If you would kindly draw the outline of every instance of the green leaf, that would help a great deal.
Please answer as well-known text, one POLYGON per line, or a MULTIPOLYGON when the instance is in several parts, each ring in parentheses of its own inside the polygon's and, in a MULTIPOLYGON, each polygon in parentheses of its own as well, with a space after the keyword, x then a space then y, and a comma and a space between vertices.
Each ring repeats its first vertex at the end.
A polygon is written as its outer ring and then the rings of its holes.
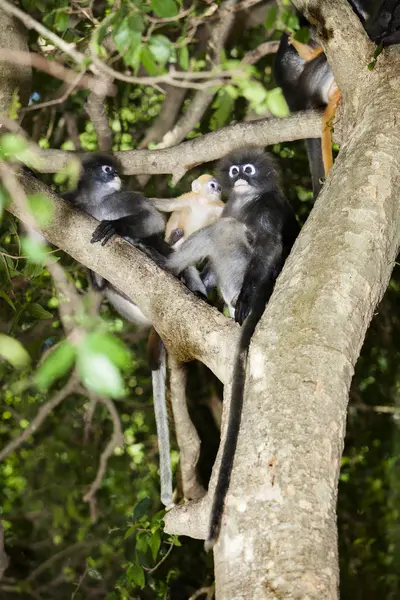
POLYGON ((179 64, 183 70, 187 71, 189 67, 189 53, 188 48, 187 46, 183 46, 183 47, 179 49, 178 58, 179 56, 179 64))
POLYGON ((144 67, 150 76, 154 76, 160 74, 161 70, 154 60, 153 56, 151 52, 147 46, 143 46, 141 50, 141 60, 144 67))
POLYGON ((67 12, 61 11, 57 11, 55 18, 54 26, 57 31, 63 32, 68 29, 69 23, 69 15, 67 12))
POLYGON ((4 291, 0 289, 0 297, 4 299, 10 306, 15 312, 16 308, 10 297, 4 291))
POLYGON ((28 353, 24 348, 19 341, 4 334, 0 334, 0 355, 11 364, 14 368, 18 369, 22 369, 30 364, 31 359, 28 353))
POLYGON ((50 224, 52 219, 54 210, 51 200, 42 194, 32 194, 27 197, 29 209, 35 220, 39 226, 45 226, 50 224))
POLYGON ((42 264, 45 262, 48 257, 47 248, 44 242, 37 238, 33 237, 22 237, 21 240, 21 245, 23 253, 32 261, 35 263, 42 264))
POLYGON ((113 33, 113 38, 118 49, 123 58, 125 63, 135 68, 139 66, 140 62, 141 46, 142 32, 144 29, 144 23, 141 14, 137 13, 123 19, 113 33))
POLYGON ((133 516, 133 520, 136 521, 140 520, 143 516, 147 515, 149 511, 151 503, 150 497, 146 497, 137 503, 134 509, 133 516))
POLYGON ((79 348, 77 363, 77 369, 83 384, 89 389, 98 394, 112 397, 113 398, 120 398, 125 395, 125 391, 122 378, 118 369, 110 359, 106 355, 86 350, 84 345, 79 348))
POLYGON ((268 29, 272 29, 275 27, 276 19, 277 21, 278 8, 276 5, 268 10, 267 15, 265 22, 265 28, 268 29))
POLYGON ((38 319, 51 319, 53 318, 53 314, 42 307, 40 304, 36 303, 31 303, 27 308, 27 312, 32 316, 38 319))
POLYGON ((137 530, 137 525, 132 525, 134 526, 129 527, 124 536, 124 538, 125 540, 130 537, 134 532, 135 534, 136 528, 137 530))
POLYGON ((166 36, 162 35, 153 35, 148 42, 148 46, 151 52, 155 59, 160 65, 165 66, 173 52, 174 48, 170 40, 166 36))
POLYGON ((151 7, 155 14, 159 17, 164 18, 168 18, 176 16, 179 12, 177 4, 174 0, 151 0, 151 7))
POLYGON ((217 95, 212 107, 216 108, 216 110, 212 116, 211 123, 213 129, 218 129, 224 126, 227 122, 232 113, 235 101, 232 95, 223 90, 220 94, 217 95))
POLYGON ((281 88, 275 88, 267 93, 267 105, 269 109, 274 116, 283 118, 288 116, 290 112, 285 99, 282 92, 281 88))
POLYGON ((9 195, 8 194, 4 188, 4 187, 0 185, 0 220, 1 220, 4 210, 8 205, 10 201, 9 195))
POLYGON ((151 550, 153 559, 155 562, 160 546, 161 542, 161 538, 160 531, 156 531, 152 536, 150 539, 148 544, 151 550))
POLYGON ((76 355, 76 350, 74 346, 67 341, 63 341, 55 348, 51 351, 37 370, 34 379, 35 385, 40 389, 46 390, 48 388, 58 379, 65 375, 72 367, 75 361, 76 355))
POLYGON ((3 158, 15 158, 17 154, 23 152, 27 149, 28 145, 25 139, 20 136, 13 134, 5 134, 0 137, 0 156, 3 158))
POLYGON ((91 565, 88 565, 87 567, 87 571, 90 578, 97 580, 102 580, 102 576, 100 572, 95 568, 91 565))
POLYGON ((137 586, 141 588, 145 586, 145 574, 143 569, 139 563, 137 558, 136 561, 130 565, 127 571, 127 575, 129 578, 130 582, 137 586))
POLYGON ((110 334, 107 334, 94 332, 87 335, 83 343, 85 350, 91 353, 105 354, 118 368, 125 369, 130 367, 132 359, 131 353, 122 341, 110 334))

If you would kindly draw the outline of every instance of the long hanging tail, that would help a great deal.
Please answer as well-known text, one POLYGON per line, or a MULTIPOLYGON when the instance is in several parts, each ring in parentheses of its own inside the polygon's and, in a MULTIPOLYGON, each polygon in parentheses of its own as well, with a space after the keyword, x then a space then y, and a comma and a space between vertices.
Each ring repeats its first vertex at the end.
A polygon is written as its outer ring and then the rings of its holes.
POLYGON ((153 328, 149 336, 148 351, 148 358, 152 373, 153 400, 159 450, 160 470, 160 474, 161 502, 167 507, 171 505, 173 501, 172 473, 170 455, 170 448, 169 427, 166 400, 166 350, 162 341, 153 328))
POLYGON ((271 278, 259 286, 251 311, 243 324, 233 370, 234 374, 226 435, 211 511, 208 536, 204 546, 206 551, 210 550, 216 542, 219 534, 225 499, 229 486, 238 437, 241 421, 244 393, 245 377, 247 365, 249 346, 256 327, 265 309, 266 304, 272 293, 274 282, 271 278))
POLYGON ((325 176, 325 172, 322 153, 322 146, 320 138, 312 138, 305 140, 311 175, 313 191, 314 200, 316 199, 322 187, 325 176))

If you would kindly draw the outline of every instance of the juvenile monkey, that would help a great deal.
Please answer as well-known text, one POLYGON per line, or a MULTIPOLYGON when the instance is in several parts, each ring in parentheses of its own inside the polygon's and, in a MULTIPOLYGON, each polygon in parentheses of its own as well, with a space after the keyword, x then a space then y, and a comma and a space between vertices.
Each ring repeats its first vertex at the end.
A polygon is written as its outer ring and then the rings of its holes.
MULTIPOLYGON (((64 198, 72 204, 100 221, 93 234, 91 243, 100 242, 104 245, 114 234, 119 234, 155 260, 159 266, 164 267, 168 256, 173 250, 163 239, 165 222, 163 217, 157 210, 152 202, 137 192, 123 191, 117 162, 113 157, 100 153, 85 156, 82 161, 83 170, 76 189, 64 194, 64 198)), ((148 348, 149 365, 152 371, 153 397, 159 447, 160 467, 161 501, 166 507, 172 503, 172 472, 170 463, 169 430, 166 402, 166 356, 165 349, 159 337, 153 329, 148 348)), ((111 305, 125 318, 134 323, 150 327, 151 324, 136 305, 123 294, 103 278, 95 273, 91 273, 92 280, 97 288, 103 290, 111 305)), ((193 273, 188 271, 184 275, 186 284, 193 291, 205 294, 204 287, 195 269, 193 273), (196 273, 198 279, 192 279, 196 273)))
POLYGON ((186 238, 197 230, 212 224, 220 217, 225 204, 221 201, 221 187, 216 179, 212 175, 204 174, 193 181, 191 187, 192 191, 184 194, 174 199, 154 200, 154 204, 159 211, 172 213, 167 222, 165 233, 165 240, 171 244, 181 244, 186 238))
POLYGON ((191 235, 167 260, 167 266, 177 273, 205 258, 209 261, 218 286, 236 321, 243 323, 234 365, 233 383, 226 438, 212 506, 209 534, 205 545, 206 549, 212 548, 218 536, 225 498, 229 485, 241 419, 245 375, 249 345, 256 326, 272 293, 275 281, 281 270, 299 231, 299 227, 293 210, 281 191, 272 159, 261 150, 248 149, 233 152, 221 161, 219 179, 229 196, 221 217, 217 222, 191 235))

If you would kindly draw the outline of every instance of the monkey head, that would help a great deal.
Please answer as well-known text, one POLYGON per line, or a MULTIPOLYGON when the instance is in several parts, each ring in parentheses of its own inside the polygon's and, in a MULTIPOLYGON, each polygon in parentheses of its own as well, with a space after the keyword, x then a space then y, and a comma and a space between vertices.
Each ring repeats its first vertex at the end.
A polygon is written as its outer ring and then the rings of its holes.
POLYGON ((216 178, 208 174, 204 174, 192 182, 191 189, 200 197, 211 198, 216 200, 220 200, 222 191, 219 183, 216 178))
POLYGON ((222 159, 219 166, 219 179, 222 183, 222 187, 230 194, 241 195, 245 196, 257 192, 264 192, 276 188, 277 176, 273 158, 262 150, 249 148, 251 149, 242 149, 234 151, 222 159))
POLYGON ((122 186, 122 182, 118 172, 119 166, 117 160, 110 155, 99 153, 92 153, 82 158, 82 170, 78 186, 81 188, 91 189, 92 190, 98 188, 103 196, 105 191, 109 194, 120 190, 122 186))

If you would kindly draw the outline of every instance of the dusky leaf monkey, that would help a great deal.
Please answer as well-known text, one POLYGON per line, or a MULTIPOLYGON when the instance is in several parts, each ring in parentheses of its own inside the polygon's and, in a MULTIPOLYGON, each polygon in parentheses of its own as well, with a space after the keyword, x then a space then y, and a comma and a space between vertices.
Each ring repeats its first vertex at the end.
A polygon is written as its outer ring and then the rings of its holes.
MULTIPOLYGON (((123 191, 117 161, 110 156, 99 153, 82 158, 83 169, 76 190, 65 193, 63 197, 72 204, 100 221, 92 236, 92 243, 100 242, 104 245, 114 234, 119 234, 154 259, 160 267, 165 267, 166 259, 173 250, 164 240, 165 221, 152 202, 137 192, 123 191)), ((149 364, 152 371, 153 395, 160 459, 160 472, 161 500, 166 507, 172 503, 172 473, 170 461, 169 429, 166 405, 166 355, 164 345, 153 329, 149 338, 148 351, 149 364)), ((140 325, 152 326, 136 305, 102 277, 92 272, 92 280, 96 287, 103 290, 111 305, 125 318, 140 325)), ((198 275, 193 280, 193 272, 187 271, 184 275, 187 286, 194 291, 204 295, 205 289, 198 275)))
MULTIPOLYGON (((310 40, 306 43, 300 42, 286 33, 282 35, 275 61, 275 74, 277 83, 281 87, 286 100, 291 111, 297 111, 325 107, 322 123, 322 138, 306 139, 306 144, 312 180, 314 197, 318 195, 323 181, 333 164, 332 151, 332 122, 341 96, 334 80, 333 74, 321 47, 316 38, 315 28, 310 27, 310 40)), ((382 6, 389 0, 349 0, 350 4, 373 40, 377 42, 377 36, 372 34, 372 30, 382 14, 382 6)), ((301 26, 310 25, 306 19, 298 13, 301 26)))
POLYGON ((229 485, 241 419, 244 385, 249 345, 256 326, 272 293, 275 281, 300 230, 293 210, 280 188, 272 157, 261 150, 246 149, 233 152, 221 161, 218 179, 228 194, 228 199, 219 221, 192 234, 167 260, 167 267, 178 273, 204 259, 208 259, 217 284, 225 301, 236 321, 243 324, 234 365, 232 391, 226 437, 212 507, 209 531, 205 546, 207 550, 213 546, 218 537, 225 498, 229 485))

